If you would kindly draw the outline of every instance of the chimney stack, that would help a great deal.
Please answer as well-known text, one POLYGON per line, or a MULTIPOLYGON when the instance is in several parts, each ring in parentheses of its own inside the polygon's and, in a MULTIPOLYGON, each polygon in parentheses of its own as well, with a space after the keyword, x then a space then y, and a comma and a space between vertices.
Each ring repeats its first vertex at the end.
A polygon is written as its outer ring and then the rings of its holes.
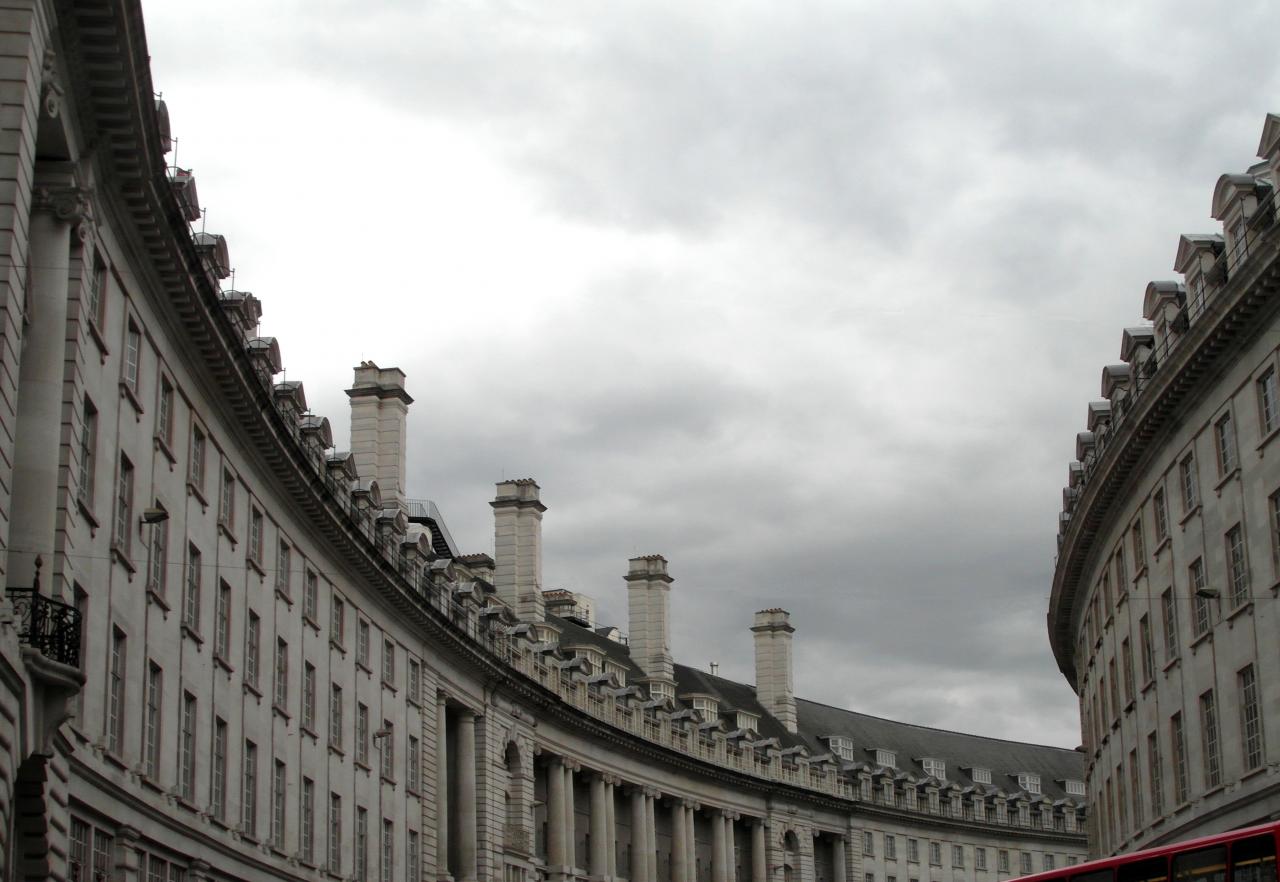
POLYGON ((754 634, 757 700, 791 732, 797 732, 797 721, 792 669, 792 635, 795 629, 789 623, 789 613, 779 607, 756 612, 752 629, 754 634))
POLYGON ((515 613, 521 621, 538 622, 546 620, 542 588, 541 545, 541 522, 546 506, 540 502, 540 487, 533 479, 526 478, 498 483, 496 497, 491 504, 495 514, 495 588, 498 595, 515 613))
POLYGON ((359 477, 376 479, 385 508, 395 507, 405 509, 406 427, 407 410, 413 399, 405 392, 405 374, 397 367, 381 369, 371 361, 365 361, 356 367, 353 388, 346 390, 351 406, 351 448, 359 477))
POLYGON ((670 646, 669 590, 673 579, 668 574, 668 562, 661 554, 630 558, 628 574, 624 577, 627 584, 629 612, 629 643, 632 658, 651 679, 674 686, 673 663, 670 646))

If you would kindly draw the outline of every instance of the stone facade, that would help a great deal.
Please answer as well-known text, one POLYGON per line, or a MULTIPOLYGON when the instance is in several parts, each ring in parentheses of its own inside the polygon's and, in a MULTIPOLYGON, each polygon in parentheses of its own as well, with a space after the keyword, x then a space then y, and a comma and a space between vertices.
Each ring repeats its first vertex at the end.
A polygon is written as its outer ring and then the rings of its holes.
POLYGON ((155 100, 138 2, 9 3, 0 14, 6 75, 0 93, 0 311, 0 525, 7 590, 0 607, 0 852, 6 878, 132 882, 242 879, 441 880, 628 879, 637 882, 984 882, 1083 856, 1085 804, 1065 790, 1081 773, 1078 753, 931 730, 805 702, 793 694, 786 612, 763 612, 769 634, 763 691, 674 663, 666 634, 674 580, 660 555, 631 560, 623 586, 646 595, 629 627, 646 649, 633 655, 617 628, 595 628, 585 599, 542 590, 540 487, 530 479, 500 482, 494 496, 495 554, 460 554, 436 506, 405 497, 410 383, 398 369, 359 364, 350 390, 352 451, 334 450, 330 421, 309 411, 302 382, 276 380, 283 367, 279 340, 258 336, 259 298, 228 287, 230 253, 223 237, 189 227, 201 215, 192 171, 169 166, 168 108, 155 100))
POLYGON ((1049 617, 1050 640, 1061 670, 1079 694, 1095 851, 1105 855, 1273 819, 1280 808, 1280 624, 1276 601, 1280 578, 1280 461, 1274 441, 1280 430, 1277 344, 1280 264, 1277 260, 1276 190, 1280 165, 1280 117, 1267 117, 1257 166, 1219 178, 1210 209, 1224 233, 1181 236, 1173 266, 1184 280, 1148 284, 1142 305, 1147 324, 1124 330, 1119 363, 1102 371, 1102 400, 1091 403, 1068 474, 1049 617))

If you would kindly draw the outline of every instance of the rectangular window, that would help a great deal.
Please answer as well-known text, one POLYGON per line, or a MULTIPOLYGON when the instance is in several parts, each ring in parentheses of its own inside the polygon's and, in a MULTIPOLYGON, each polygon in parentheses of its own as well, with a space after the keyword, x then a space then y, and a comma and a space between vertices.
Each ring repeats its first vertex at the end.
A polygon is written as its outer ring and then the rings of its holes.
POLYGON ((93 261, 93 267, 88 286, 87 308, 88 318, 99 330, 103 327, 105 315, 105 295, 107 272, 106 265, 96 254, 93 261))
POLYGON ((356 657, 357 663, 369 669, 370 659, 370 626, 368 622, 362 619, 358 621, 357 630, 357 638, 356 657))
POLYGON ((920 859, 919 857, 918 840, 913 838, 907 838, 907 847, 908 861, 918 863, 920 859))
POLYGON ((1132 649, 1129 639, 1125 638, 1122 642, 1121 651, 1124 682, 1124 694, 1127 707, 1135 699, 1135 679, 1132 649))
POLYGON ((393 641, 389 640, 384 641, 382 680, 385 684, 394 685, 395 675, 395 645, 393 641))
POLYGON ((1203 759, 1204 785, 1206 789, 1216 787, 1221 781, 1221 762, 1216 704, 1213 690, 1208 690, 1200 696, 1199 701, 1203 759))
POLYGON ((315 571, 309 569, 305 569, 304 583, 303 616, 311 622, 316 622, 318 615, 318 577, 315 571))
POLYGON ((1189 778, 1184 725, 1181 712, 1172 715, 1170 722, 1170 727, 1173 756, 1174 787, 1175 805, 1180 805, 1188 800, 1189 792, 1189 778))
POLYGON ((1236 469, 1238 458, 1234 425, 1229 411, 1221 417, 1215 424, 1215 438, 1218 457, 1219 475, 1224 478, 1236 469))
POLYGON ((79 456, 78 499, 87 508, 92 508, 94 497, 94 483, 97 441, 97 430, 98 412, 87 395, 83 400, 82 423, 80 435, 79 456))
POLYGON ((245 665, 245 682, 256 688, 258 683, 260 640, 260 633, 261 629, 260 620, 256 613, 251 610, 248 614, 246 634, 245 665))
POLYGON ((393 870, 394 826, 392 820, 384 818, 383 823, 382 848, 380 858, 380 882, 392 882, 393 870))
POLYGON ((257 745, 250 741, 244 741, 244 775, 241 790, 241 825, 243 834, 254 839, 257 835, 257 745))
POLYGON ((190 458, 189 479, 197 491, 203 491, 204 487, 205 469, 207 442, 206 436, 199 426, 192 425, 190 458))
POLYGON ((226 721, 217 717, 214 728, 211 775, 211 810, 214 817, 220 820, 225 819, 226 803, 228 731, 226 721))
POLYGON ((136 398, 138 390, 141 350, 141 333, 131 319, 127 324, 127 328, 123 364, 123 381, 128 389, 136 398))
POLYGON ((421 875, 420 868, 419 835, 417 831, 407 830, 406 880, 419 880, 421 875))
POLYGON ((330 630, 330 639, 339 646, 343 646, 344 642, 345 620, 345 606, 343 601, 335 594, 332 599, 330 630))
POLYGON ((328 869, 331 873, 340 874, 343 843, 342 838, 342 824, 341 797, 335 793, 331 793, 329 804, 328 833, 328 869))
POLYGON ((1206 589, 1205 571, 1202 558, 1198 558, 1191 563, 1188 569, 1189 575, 1188 579, 1192 597, 1192 606, 1194 618, 1194 628, 1196 637, 1204 636, 1212 627, 1212 619, 1210 599, 1202 594, 1206 589))
POLYGON ((929 844, 929 861, 932 866, 941 866, 941 848, 940 843, 932 841, 929 844))
POLYGON ((985 847, 975 847, 975 867, 979 870, 984 871, 988 869, 987 862, 987 851, 985 847))
POLYGON ((1141 511, 1138 518, 1131 527, 1131 538, 1133 546, 1134 560, 1135 569, 1139 571, 1146 565, 1146 557, 1143 525, 1141 511))
POLYGON ((1249 600, 1249 577, 1241 526, 1237 524, 1227 532, 1225 537, 1229 577, 1230 601, 1233 609, 1240 607, 1249 600))
POLYGON ((1128 583, 1128 575, 1125 552, 1125 547, 1122 541, 1115 550, 1114 559, 1115 574, 1117 591, 1123 593, 1128 583))
POLYGON ((367 875, 368 845, 368 832, 367 813, 364 808, 356 807, 356 820, 354 866, 354 872, 353 877, 356 882, 365 882, 367 875))
POLYGON ((288 543, 279 542, 276 578, 276 589, 286 598, 291 597, 290 589, 291 583, 291 566, 292 562, 291 547, 288 543))
POLYGON ((314 794, 315 788, 313 780, 304 776, 301 783, 300 806, 300 851, 302 860, 310 865, 314 859, 314 794))
POLYGON ((68 882, 89 882, 90 877, 92 828, 89 824, 77 818, 72 817, 71 821, 70 836, 70 858, 67 876, 68 882))
POLYGON ((1153 817, 1158 818, 1163 814, 1162 766, 1157 731, 1152 731, 1147 738, 1147 754, 1151 804, 1153 817))
POLYGON ((272 785, 271 843, 277 849, 284 849, 285 827, 285 804, 287 785, 287 770, 284 762, 278 759, 274 761, 272 785))
POLYGON ((164 599, 166 590, 168 532, 169 524, 167 519, 159 522, 147 524, 147 528, 150 532, 149 567, 147 585, 148 589, 158 596, 164 599))
POLYGON ((1154 677, 1154 654, 1149 617, 1143 614, 1139 622, 1142 674, 1144 684, 1152 681, 1154 677))
POLYGON ((188 548, 183 611, 183 623, 194 632, 199 633, 200 604, 202 565, 201 553, 192 543, 188 548))
POLYGON ((394 780, 394 731, 392 723, 384 719, 382 728, 378 734, 380 743, 380 775, 389 780, 394 780))
POLYGON ((863 831, 863 855, 872 856, 875 854, 874 845, 874 833, 871 831, 863 831))
POLYGON ((124 737, 124 719, 122 711, 124 707, 126 674, 126 638, 123 632, 113 626, 111 654, 107 722, 108 749, 112 754, 120 755, 124 737))
POLYGON ((155 855, 145 855, 139 854, 140 863, 145 860, 147 868, 147 882, 167 882, 168 869, 167 862, 155 855))
POLYGON ((94 830, 93 857, 93 876, 94 882, 104 881, 114 878, 115 868, 114 838, 101 830, 94 830))
POLYGON ((1108 663, 1109 675, 1111 711, 1113 719, 1118 719, 1121 711, 1121 707, 1119 693, 1119 678, 1117 674, 1116 662, 1113 657, 1108 663))
POLYGON ((421 686, 421 670, 420 663, 414 659, 410 659, 408 663, 408 672, 407 697, 409 701, 416 703, 420 702, 421 686))
POLYGON ((316 685, 316 668, 310 662, 304 662, 302 724, 305 729, 314 730, 315 720, 316 685))
POLYGON ((287 711, 288 705, 288 643, 282 638, 277 638, 275 657, 274 706, 287 711))
POLYGON ((1155 519, 1156 534, 1158 541, 1162 541, 1168 537, 1169 533, 1167 506, 1163 489, 1157 489, 1153 496, 1153 508, 1155 519))
POLYGON ((1009 854, 1008 850, 1002 849, 998 849, 998 871, 1006 873, 1010 871, 1010 867, 1009 854))
POLYGON ((153 779, 158 779, 161 741, 162 685, 162 670, 156 663, 149 662, 146 685, 146 698, 144 710, 144 723, 143 760, 147 775, 153 779))
POLYGON ((1140 774, 1138 753, 1136 749, 1130 751, 1128 760, 1130 783, 1129 788, 1132 802, 1134 826, 1140 828, 1144 822, 1144 811, 1141 786, 1140 785, 1140 774))
POLYGON ((1262 767, 1264 757, 1263 727, 1260 712, 1257 682, 1254 666, 1251 664, 1240 670, 1237 676, 1240 710, 1240 719, 1243 761, 1246 771, 1262 767))
POLYGON ((249 536, 248 559, 261 566, 263 552, 262 545, 264 526, 264 519, 262 514, 257 508, 252 508, 249 536))
POLYGON ((952 866, 956 868, 962 868, 965 866, 964 857, 964 850, 963 846, 957 845, 952 845, 952 866))
POLYGON ((356 732, 356 761, 367 766, 369 754, 369 716, 367 706, 362 703, 357 703, 356 732))
POLYGON ((332 746, 341 749, 343 742, 342 734, 343 722, 343 692, 339 684, 331 683, 331 689, 329 723, 329 741, 332 746))
MULTIPOLYGON (((410 734, 407 743, 407 774, 406 789, 417 791, 419 784, 420 767, 419 746, 419 740, 410 734)), ((886 857, 889 857, 889 841, 893 837, 886 837, 886 857)))
POLYGON ((1044 871, 1053 871, 1056 867, 1055 856, 1051 854, 1044 854, 1042 857, 1042 867, 1044 871))
POLYGON ((1029 852, 1021 852, 1020 857, 1020 864, 1021 872, 1024 876, 1033 873, 1032 856, 1029 852))
POLYGON ((1171 662, 1178 657, 1179 651, 1178 641, 1177 614, 1172 587, 1165 590, 1161 596, 1163 625, 1165 641, 1165 654, 1166 662, 1171 662))
POLYGON ((223 469, 220 490, 218 522, 229 532, 234 530, 235 478, 229 470, 223 469))
POLYGON ((1271 535, 1271 540, 1273 563, 1280 569, 1280 490, 1269 497, 1269 508, 1271 535))
POLYGON ((1269 368, 1257 382, 1257 392, 1261 427, 1263 436, 1268 435, 1280 427, 1280 401, 1277 397, 1277 381, 1275 368, 1269 368))
POLYGON ((1116 770, 1115 779, 1117 802, 1117 816, 1119 829, 1122 833, 1128 830, 1127 807, 1127 802, 1124 782, 1123 765, 1117 765, 1116 770))
POLYGON ((1195 462, 1194 454, 1188 454, 1180 463, 1180 479, 1184 514, 1189 514, 1199 504, 1197 471, 1195 462))
POLYGON ((122 455, 120 459, 120 468, 117 489, 116 514, 114 529, 114 541, 117 548, 126 558, 130 557, 131 547, 134 469, 128 458, 122 455))
POLYGON ((184 799, 194 800, 196 771, 196 748, 197 704, 196 697, 188 692, 183 692, 180 751, 179 763, 180 775, 179 788, 184 799))
POLYGON ((885 856, 886 860, 897 860, 896 849, 896 836, 889 834, 885 834, 884 838, 885 856))
POLYGON ((220 581, 216 603, 215 616, 214 655, 224 660, 228 659, 231 633, 231 587, 226 581, 220 581))

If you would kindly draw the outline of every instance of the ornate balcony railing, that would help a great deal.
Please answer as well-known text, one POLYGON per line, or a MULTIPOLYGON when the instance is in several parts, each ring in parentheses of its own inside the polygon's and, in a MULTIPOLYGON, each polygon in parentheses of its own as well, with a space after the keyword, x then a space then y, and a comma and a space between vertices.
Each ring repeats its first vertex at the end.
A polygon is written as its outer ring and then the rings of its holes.
POLYGON ((18 634, 20 641, 38 650, 49 659, 74 667, 80 667, 81 613, 71 605, 40 594, 34 589, 10 589, 7 593, 18 622, 18 634))

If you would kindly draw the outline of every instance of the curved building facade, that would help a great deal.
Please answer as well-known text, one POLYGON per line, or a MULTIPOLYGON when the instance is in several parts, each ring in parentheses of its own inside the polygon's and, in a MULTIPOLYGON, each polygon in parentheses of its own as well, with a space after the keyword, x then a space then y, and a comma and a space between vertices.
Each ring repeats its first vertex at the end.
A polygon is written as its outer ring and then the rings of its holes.
POLYGON ((1173 265, 1181 280, 1151 282, 1143 295, 1144 325, 1123 330, 1119 362, 1102 370, 1100 401, 1091 402, 1069 471, 1048 620, 1050 641, 1060 668, 1079 694, 1094 847, 1108 854, 1274 819, 1280 811, 1280 623, 1276 599, 1280 584, 1280 399, 1278 388, 1280 225, 1276 224, 1277 184, 1280 180, 1280 118, 1270 114, 1265 123, 1257 165, 1219 179, 1211 197, 1212 213, 1222 232, 1180 237, 1173 265))
POLYGON ((753 686, 680 665, 670 653, 669 617, 680 591, 661 555, 620 560, 628 631, 596 625, 588 597, 543 589, 541 567, 542 488, 527 478, 496 485, 493 553, 464 553, 433 503, 411 498, 404 483, 411 387, 398 369, 359 364, 350 389, 351 451, 335 450, 330 421, 309 411, 302 382, 283 379, 280 342, 256 334, 262 301, 225 285, 231 264, 225 239, 190 227, 201 215, 194 174, 169 164, 168 109, 155 99, 137 0, 14 1, 1 10, 3 83, 0 123, 0 532, 7 589, 0 608, 0 875, 7 879, 118 882, 287 879, 533 882, 536 878, 692 882, 984 882, 1074 862, 1085 854, 1082 756, 1077 752, 940 731, 819 705, 796 697, 790 665, 794 629, 785 610, 760 610, 749 624, 758 673, 753 686))

